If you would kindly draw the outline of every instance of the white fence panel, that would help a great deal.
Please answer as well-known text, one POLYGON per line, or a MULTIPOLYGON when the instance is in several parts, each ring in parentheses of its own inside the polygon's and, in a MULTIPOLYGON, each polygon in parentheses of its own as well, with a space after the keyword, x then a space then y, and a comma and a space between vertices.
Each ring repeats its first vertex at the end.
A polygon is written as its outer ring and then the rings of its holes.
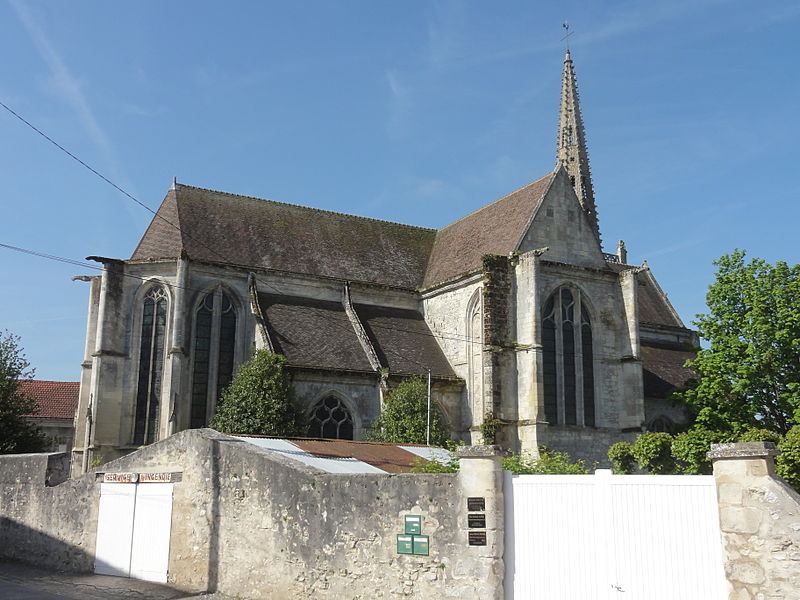
POLYGON ((711 476, 613 476, 604 471, 597 475, 539 476, 513 476, 507 472, 504 487, 506 502, 506 599, 542 600, 656 600, 680 598, 684 600, 723 600, 728 592, 723 571, 715 486, 711 476))

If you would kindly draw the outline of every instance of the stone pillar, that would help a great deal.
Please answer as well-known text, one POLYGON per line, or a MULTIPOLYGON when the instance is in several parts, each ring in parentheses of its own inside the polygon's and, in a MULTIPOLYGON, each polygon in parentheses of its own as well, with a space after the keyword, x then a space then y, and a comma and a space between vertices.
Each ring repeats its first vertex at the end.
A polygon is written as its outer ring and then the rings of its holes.
POLYGON ((453 508, 460 512, 459 523, 464 535, 467 552, 473 554, 481 566, 481 572, 474 575, 485 580, 488 588, 494 589, 494 594, 485 598, 495 600, 502 600, 504 596, 503 580, 504 576, 504 507, 502 459, 502 449, 497 445, 490 446, 476 445, 459 447, 456 454, 460 460, 460 468, 458 478, 462 501, 461 506, 453 508), (483 530, 468 527, 468 498, 483 498, 485 502, 485 511, 475 511, 485 513, 486 525, 486 546, 470 546, 468 542, 469 532, 479 532, 483 530))
POLYGON ((729 600, 747 600, 754 599, 787 600, 798 597, 800 586, 800 495, 774 473, 774 457, 779 453, 772 442, 752 442, 746 443, 713 444, 708 455, 713 462, 713 470, 717 488, 726 576, 731 586, 729 600))

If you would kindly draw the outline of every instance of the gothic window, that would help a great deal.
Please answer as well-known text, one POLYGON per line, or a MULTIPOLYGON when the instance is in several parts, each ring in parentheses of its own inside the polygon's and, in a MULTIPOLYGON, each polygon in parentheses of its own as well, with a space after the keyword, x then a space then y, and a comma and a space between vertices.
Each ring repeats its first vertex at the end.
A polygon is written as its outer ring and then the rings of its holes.
POLYGON ((140 445, 153 443, 157 439, 160 395, 161 396, 166 328, 167 297, 163 288, 159 286, 149 290, 144 299, 142 306, 141 330, 134 431, 134 444, 140 445))
POLYGON ((675 432, 675 426, 673 421, 664 415, 660 415, 653 419, 647 426, 647 430, 651 432, 664 432, 672 434, 675 432))
POLYGON ((589 311, 581 302, 580 293, 572 288, 562 287, 549 297, 544 306, 542 322, 543 368, 543 385, 545 419, 551 424, 595 426, 595 411, 592 326, 589 311))
POLYGON ((206 426, 215 408, 222 391, 230 382, 233 374, 236 325, 236 312, 230 297, 219 288, 205 295, 195 312, 194 348, 192 374, 192 391, 190 417, 190 428, 198 428, 206 426))
POLYGON ((354 435, 353 420, 349 411, 342 401, 334 395, 330 395, 318 402, 311 412, 310 425, 310 435, 314 437, 352 440, 354 435))

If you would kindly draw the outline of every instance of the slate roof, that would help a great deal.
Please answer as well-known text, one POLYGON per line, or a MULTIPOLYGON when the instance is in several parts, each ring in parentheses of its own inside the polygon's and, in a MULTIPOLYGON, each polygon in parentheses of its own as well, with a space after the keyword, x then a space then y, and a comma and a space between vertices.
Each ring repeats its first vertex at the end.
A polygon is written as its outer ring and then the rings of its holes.
POLYGON ((256 267, 413 289, 421 285, 436 232, 435 230, 366 218, 177 184, 167 195, 131 258, 135 260, 151 260, 178 257, 183 249, 190 259, 256 267))
POLYGON ((664 398, 674 389, 681 386, 688 380, 696 376, 692 370, 683 366, 686 361, 695 358, 695 353, 689 350, 647 346, 642 345, 641 351, 643 365, 644 387, 644 396, 648 398, 664 398))
POLYGON ((354 308, 382 364, 388 365, 391 373, 408 374, 420 374, 426 372, 426 368, 430 368, 433 376, 452 377, 456 376, 429 328, 422 315, 417 311, 367 305, 355 304, 354 308))
POLYGON ((638 293, 639 321, 646 323, 684 328, 682 321, 677 317, 668 300, 661 290, 651 272, 647 271, 638 275, 638 293))
POLYGON ((32 416, 39 418, 50 418, 73 419, 77 410, 80 382, 64 381, 34 380, 19 380, 21 391, 35 400, 39 410, 37 414, 32 416))
POLYGON ((291 366, 369 372, 373 370, 341 303, 306 298, 259 293, 258 298, 275 351, 284 355, 291 366))
MULTIPOLYGON (((307 298, 263 293, 257 295, 275 351, 285 355, 291 366, 351 371, 374 372, 369 360, 341 303, 307 298)), ((356 304, 354 308, 381 362, 394 374, 426 374, 429 367, 435 377, 456 377, 421 314, 416 311, 356 304)))
POLYGON ((445 227, 437 232, 423 287, 428 287, 451 279, 480 267, 482 256, 486 254, 507 255, 515 250, 531 219, 556 173, 549 173, 535 181, 489 204, 445 227))

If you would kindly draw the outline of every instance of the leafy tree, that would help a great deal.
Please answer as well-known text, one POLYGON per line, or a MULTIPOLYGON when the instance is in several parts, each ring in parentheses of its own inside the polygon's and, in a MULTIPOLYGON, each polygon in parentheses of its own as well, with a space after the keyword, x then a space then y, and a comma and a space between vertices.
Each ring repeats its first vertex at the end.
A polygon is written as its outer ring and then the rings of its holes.
POLYGON ((695 325, 710 347, 699 351, 696 358, 688 363, 700 376, 694 384, 676 394, 696 415, 696 423, 707 429, 717 431, 731 431, 737 435, 750 427, 763 428, 783 435, 800 422, 800 300, 800 265, 789 266, 784 261, 771 265, 757 257, 745 263, 745 253, 738 250, 714 262, 718 269, 715 282, 710 286, 707 296, 708 313, 699 315, 695 325))
POLYGON ((776 473, 788 483, 796 490, 800 493, 800 425, 792 428, 777 445, 780 453, 776 460, 776 473))
POLYGON ((508 470, 517 475, 524 474, 589 474, 590 470, 582 459, 573 461, 570 455, 562 452, 550 451, 545 448, 540 448, 539 457, 537 458, 529 454, 524 453, 503 458, 502 463, 503 469, 508 470))
MULTIPOLYGON (((427 410, 427 380, 419 375, 404 380, 388 392, 382 413, 374 422, 368 434, 369 440, 380 442, 426 444, 427 410)), ((431 445, 444 446, 448 440, 449 430, 436 402, 431 402, 430 441, 431 445)))
POLYGON ((286 360, 284 356, 264 350, 258 350, 251 360, 240 367, 229 386, 223 391, 220 404, 210 426, 219 431, 227 433, 287 436, 299 435, 305 432, 301 414, 294 402, 291 385, 286 369, 286 360))
POLYGON ((686 474, 711 474, 712 466, 706 455, 710 449, 711 444, 728 442, 733 441, 732 434, 728 432, 712 431, 699 426, 695 426, 684 432, 677 435, 672 442, 671 453, 676 462, 676 471, 686 474))
POLYGON ((26 420, 25 416, 33 415, 39 411, 35 401, 21 391, 20 379, 32 379, 34 372, 19 346, 20 337, 3 330, 0 334, 0 454, 38 452, 43 452, 45 445, 45 439, 38 427, 26 420))

